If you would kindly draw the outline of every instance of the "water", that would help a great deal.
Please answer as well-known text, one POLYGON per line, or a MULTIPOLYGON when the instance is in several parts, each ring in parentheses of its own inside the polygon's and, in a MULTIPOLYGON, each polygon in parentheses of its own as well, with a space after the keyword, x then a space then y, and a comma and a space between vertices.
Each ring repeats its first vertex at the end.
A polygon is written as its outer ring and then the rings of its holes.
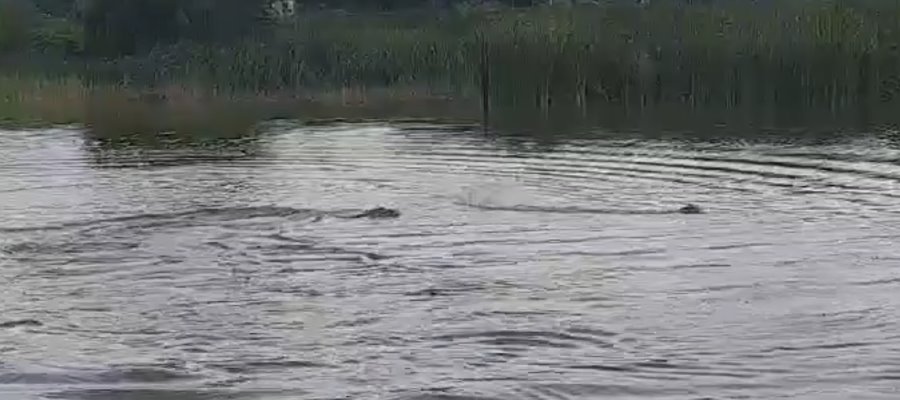
POLYGON ((302 128, 283 123, 244 141, 206 145, 168 144, 154 148, 96 144, 77 129, 0 133, 0 359, 0 398, 7 399, 716 399, 894 399, 900 379, 900 246, 900 148, 891 139, 862 134, 826 140, 680 140, 609 134, 550 143, 493 137, 456 129, 368 125, 302 128), (403 213, 396 219, 341 219, 331 212, 393 206, 403 213), (707 212, 693 216, 669 212, 691 201, 707 212))

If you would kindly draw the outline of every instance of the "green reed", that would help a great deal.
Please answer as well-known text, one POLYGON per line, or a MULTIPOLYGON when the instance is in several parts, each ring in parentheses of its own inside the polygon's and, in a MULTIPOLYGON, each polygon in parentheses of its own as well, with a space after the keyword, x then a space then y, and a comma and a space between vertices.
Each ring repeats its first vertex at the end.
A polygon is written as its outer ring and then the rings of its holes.
POLYGON ((114 77, 124 86, 159 86, 173 83, 206 88, 219 96, 243 93, 309 98, 341 90, 364 94, 373 88, 403 87, 412 98, 442 95, 478 99, 486 73, 490 79, 485 91, 494 110, 511 115, 569 113, 592 115, 612 107, 631 115, 677 115, 698 110, 728 121, 784 121, 821 120, 839 115, 863 121, 881 115, 891 118, 900 90, 900 6, 897 1, 792 0, 770 5, 755 5, 735 0, 707 5, 680 5, 676 2, 656 1, 650 7, 572 5, 491 11, 378 15, 341 15, 324 13, 300 16, 277 27, 265 37, 254 37, 226 47, 182 43, 141 57, 91 64, 87 78, 114 77))
MULTIPOLYGON (((677 6, 662 2, 647 8, 584 6, 545 7, 466 15, 398 16, 307 16, 281 27, 265 42, 253 39, 227 49, 201 47, 182 52, 184 58, 170 58, 173 68, 145 69, 162 72, 150 79, 189 79, 230 91, 306 91, 324 88, 418 85, 431 91, 475 94, 483 71, 490 71, 492 101, 502 105, 546 109, 555 104, 588 108, 592 105, 615 103, 642 110, 673 101, 694 107, 751 108, 763 113, 787 106, 837 110, 860 105, 877 106, 896 98, 900 15, 895 3, 874 4, 818 1, 772 6, 754 6, 737 2, 719 6, 677 6), (487 69, 481 69, 480 49, 487 47, 487 69)), ((145 61, 152 66, 156 60, 150 56, 145 61)))
POLYGON ((66 124, 79 122, 85 94, 85 88, 79 79, 71 77, 59 77, 53 78, 29 76, 7 75, 0 77, 0 124, 9 125, 27 126, 46 123, 57 124, 66 124))

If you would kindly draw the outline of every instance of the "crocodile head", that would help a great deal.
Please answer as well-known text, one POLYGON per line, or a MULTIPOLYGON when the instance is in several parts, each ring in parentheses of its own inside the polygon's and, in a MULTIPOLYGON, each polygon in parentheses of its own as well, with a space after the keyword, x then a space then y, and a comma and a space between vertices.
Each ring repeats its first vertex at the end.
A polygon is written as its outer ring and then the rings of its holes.
POLYGON ((679 209, 678 211, 679 213, 688 214, 698 214, 703 213, 703 211, 699 206, 692 204, 687 204, 679 209))
POLYGON ((378 207, 371 209, 367 210, 355 216, 358 218, 396 218, 400 216, 400 212, 398 210, 382 207, 378 207))

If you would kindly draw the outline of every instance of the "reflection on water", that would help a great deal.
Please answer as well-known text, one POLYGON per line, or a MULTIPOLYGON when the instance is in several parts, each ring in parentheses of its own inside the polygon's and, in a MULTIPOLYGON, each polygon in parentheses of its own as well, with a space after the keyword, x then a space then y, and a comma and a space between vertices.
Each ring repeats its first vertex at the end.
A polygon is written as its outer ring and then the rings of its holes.
POLYGON ((282 122, 239 141, 176 141, 167 146, 88 139, 79 129, 0 133, 0 280, 0 397, 14 399, 294 399, 385 398, 389 399, 770 398, 894 398, 900 374, 898 307, 900 251, 893 244, 900 235, 900 151, 890 136, 783 136, 777 142, 764 136, 667 138, 601 132, 548 141, 433 126, 350 125, 299 127, 282 122), (390 206, 403 212, 399 219, 335 218, 336 212, 390 206), (691 215, 669 212, 689 202, 701 205, 707 213, 691 215))

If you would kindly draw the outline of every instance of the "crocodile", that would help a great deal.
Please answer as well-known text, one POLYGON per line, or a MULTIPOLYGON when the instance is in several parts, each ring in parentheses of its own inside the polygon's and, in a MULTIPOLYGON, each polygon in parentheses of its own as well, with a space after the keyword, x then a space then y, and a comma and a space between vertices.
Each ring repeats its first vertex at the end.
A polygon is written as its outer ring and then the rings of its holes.
POLYGON ((513 206, 496 206, 480 204, 464 203, 459 203, 466 206, 487 210, 502 211, 534 212, 543 213, 576 214, 637 214, 702 214, 706 212, 696 204, 689 203, 679 208, 653 209, 625 209, 603 208, 590 208, 571 206, 562 207, 517 205, 513 206))
POLYGON ((678 212, 684 214, 698 214, 703 213, 703 210, 698 206, 694 204, 689 203, 679 209, 678 212))
POLYGON ((12 321, 0 322, 0 329, 13 328, 24 326, 31 327, 38 327, 43 325, 42 323, 36 320, 32 319, 24 319, 22 320, 16 320, 12 321))
POLYGON ((389 208, 381 207, 377 207, 375 208, 369 209, 359 213, 347 216, 346 218, 368 218, 379 219, 396 218, 400 216, 400 212, 398 210, 389 208))

